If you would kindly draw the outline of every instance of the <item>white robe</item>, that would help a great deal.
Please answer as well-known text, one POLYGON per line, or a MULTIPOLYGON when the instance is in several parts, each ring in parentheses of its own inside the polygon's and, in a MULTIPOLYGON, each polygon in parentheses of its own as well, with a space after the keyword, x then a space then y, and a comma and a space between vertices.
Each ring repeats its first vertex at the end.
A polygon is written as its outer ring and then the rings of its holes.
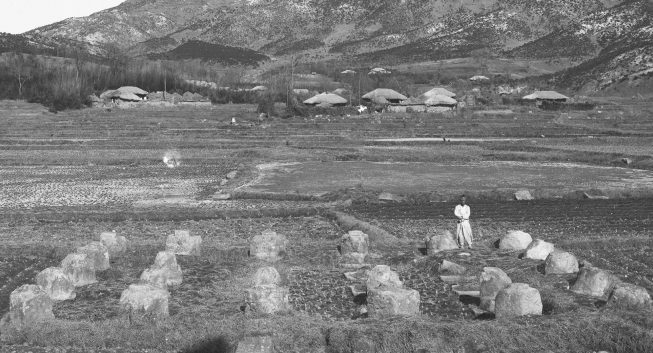
POLYGON ((471 227, 469 222, 470 210, 469 205, 457 205, 454 211, 454 215, 458 218, 457 229, 456 233, 457 237, 458 245, 462 247, 467 243, 469 247, 471 247, 473 239, 471 227))

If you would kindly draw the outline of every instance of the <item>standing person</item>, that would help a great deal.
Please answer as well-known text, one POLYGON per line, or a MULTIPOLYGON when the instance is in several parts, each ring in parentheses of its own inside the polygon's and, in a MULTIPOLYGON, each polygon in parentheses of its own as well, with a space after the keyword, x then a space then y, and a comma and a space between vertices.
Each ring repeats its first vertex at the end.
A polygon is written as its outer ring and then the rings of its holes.
POLYGON ((457 218, 457 229, 456 233, 457 237, 457 241, 460 248, 464 248, 465 243, 467 243, 469 248, 472 249, 472 241, 473 239, 471 227, 469 222, 470 212, 470 207, 466 204, 466 200, 465 195, 462 195, 460 199, 460 203, 455 207, 454 214, 457 218))

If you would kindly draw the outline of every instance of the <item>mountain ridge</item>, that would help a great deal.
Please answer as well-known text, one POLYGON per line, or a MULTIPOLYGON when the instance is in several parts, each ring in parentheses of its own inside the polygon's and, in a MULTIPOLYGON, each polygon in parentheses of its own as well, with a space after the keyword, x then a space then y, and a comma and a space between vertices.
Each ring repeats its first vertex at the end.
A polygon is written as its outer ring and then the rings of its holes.
MULTIPOLYGON (((471 56, 480 49, 489 55, 523 58, 549 58, 570 57, 578 60, 608 62, 635 50, 643 51, 644 58, 638 66, 627 62, 599 65, 609 71, 615 71, 613 66, 626 65, 631 67, 621 73, 627 75, 649 68, 650 47, 644 44, 651 39, 651 0, 356 0, 187 0, 180 6, 179 2, 170 0, 129 0, 117 6, 82 18, 69 19, 26 32, 25 38, 50 38, 72 40, 86 44, 91 53, 102 54, 108 46, 117 46, 132 56, 164 56, 190 41, 199 41, 227 47, 238 47, 272 57, 297 56, 311 62, 339 58, 372 64, 429 61, 471 56)), ((567 74, 559 81, 579 86, 589 78, 573 79, 567 74)))

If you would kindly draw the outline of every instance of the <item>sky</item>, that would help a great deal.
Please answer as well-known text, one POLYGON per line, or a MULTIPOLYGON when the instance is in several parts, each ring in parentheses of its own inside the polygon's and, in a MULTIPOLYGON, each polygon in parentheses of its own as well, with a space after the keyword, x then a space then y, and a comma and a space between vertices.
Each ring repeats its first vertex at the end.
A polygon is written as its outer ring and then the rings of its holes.
POLYGON ((79 17, 86 16, 98 11, 113 7, 125 1, 126 0, 0 0, 0 32, 6 32, 16 34, 22 33, 35 28, 62 20, 71 17, 79 17))

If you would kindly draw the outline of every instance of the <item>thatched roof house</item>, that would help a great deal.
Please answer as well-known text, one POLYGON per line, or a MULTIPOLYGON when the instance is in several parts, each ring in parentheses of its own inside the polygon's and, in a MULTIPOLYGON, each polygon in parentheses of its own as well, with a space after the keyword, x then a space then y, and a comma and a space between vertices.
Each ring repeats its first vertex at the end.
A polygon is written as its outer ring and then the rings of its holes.
POLYGON ((378 88, 360 97, 364 100, 370 101, 378 104, 382 104, 393 103, 397 104, 407 99, 407 97, 391 89, 383 88, 378 88))
POLYGON ((435 95, 423 101, 425 102, 423 103, 428 106, 440 106, 453 107, 457 105, 458 103, 456 100, 447 96, 441 95, 435 95))
POLYGON ((527 95, 522 98, 523 100, 540 101, 548 101, 565 102, 570 98, 554 91, 535 91, 534 93, 527 95))
POLYGON ((327 106, 341 106, 346 105, 348 101, 344 98, 332 93, 321 93, 310 98, 302 102, 307 105, 318 105, 322 107, 327 106))
POLYGON ((169 100, 175 103, 181 102, 183 100, 183 96, 178 93, 174 92, 174 93, 166 95, 167 100, 169 100))
POLYGON ((377 104, 384 105, 392 103, 385 98, 381 96, 376 96, 371 99, 370 98, 370 102, 377 104))
POLYGON ((446 96, 452 98, 456 96, 456 94, 444 88, 438 87, 436 87, 424 93, 420 96, 421 99, 426 100, 432 97, 440 95, 442 96, 446 96))
POLYGON ((116 90, 108 90, 102 93, 99 98, 103 100, 110 100, 115 101, 117 100, 133 102, 142 101, 148 98, 148 92, 141 89, 137 87, 131 86, 123 86, 116 90))
POLYGON ((304 88, 299 89, 295 88, 297 89, 293 89, 293 93, 296 95, 305 95, 305 96, 310 94, 310 92, 309 90, 304 88))
POLYGON ((390 71, 383 68, 382 68, 379 67, 371 69, 368 73, 368 75, 381 74, 388 74, 392 73, 390 71))
POLYGON ((411 97, 403 101, 399 104, 405 106, 424 105, 424 100, 420 99, 417 97, 411 97))
POLYGON ((249 90, 251 91, 260 92, 268 90, 266 86, 258 85, 260 86, 256 86, 249 90))
POLYGON ((491 80, 486 76, 480 75, 476 75, 472 77, 468 80, 476 82, 477 81, 487 81, 491 80))
POLYGON ((148 100, 152 101, 163 100, 163 95, 164 97, 163 91, 159 91, 155 92, 150 92, 147 97, 148 97, 148 100))
POLYGON ((206 98, 200 94, 196 93, 192 93, 188 91, 182 95, 181 101, 186 102, 199 102, 206 101, 206 98))
POLYGON ((112 99, 112 97, 120 95, 118 94, 120 93, 116 90, 107 90, 100 94, 99 98, 103 100, 108 100, 112 99))
POLYGON ((117 96, 113 96, 112 99, 120 99, 121 101, 134 102, 138 102, 143 100, 143 98, 133 93, 117 91, 115 91, 119 93, 118 94, 117 96))
POLYGON ((392 105, 388 106, 388 111, 393 112, 399 113, 404 112, 425 112, 427 107, 424 103, 424 101, 416 97, 411 97, 405 100, 404 100, 398 105, 392 105))
POLYGON ((123 86, 121 87, 116 90, 122 93, 135 95, 141 98, 145 98, 148 94, 148 92, 144 90, 137 87, 131 86, 123 86))

